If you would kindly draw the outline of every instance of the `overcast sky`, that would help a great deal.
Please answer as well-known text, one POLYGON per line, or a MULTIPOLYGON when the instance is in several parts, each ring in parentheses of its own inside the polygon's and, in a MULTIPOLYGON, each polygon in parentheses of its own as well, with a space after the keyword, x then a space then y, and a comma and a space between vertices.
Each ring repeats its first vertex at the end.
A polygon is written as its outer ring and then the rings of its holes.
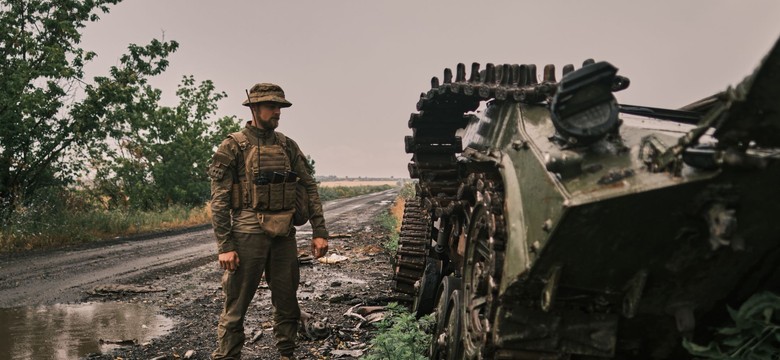
POLYGON ((429 90, 431 76, 440 76, 445 67, 454 68, 457 63, 515 63, 556 64, 559 70, 567 62, 578 66, 586 58, 609 61, 631 80, 630 88, 617 94, 618 102, 663 107, 679 107, 731 86, 750 73, 780 35, 780 1, 771 0, 581 1, 367 1, 278 1, 124 0, 98 22, 88 25, 84 33, 83 46, 100 54, 88 69, 95 76, 116 64, 129 43, 145 44, 153 38, 178 41, 180 45, 167 72, 151 82, 166 94, 167 105, 175 105, 175 88, 184 75, 193 74, 197 80, 210 79, 229 96, 220 103, 219 116, 236 115, 246 121, 250 112, 240 104, 245 97, 244 90, 259 81, 281 84, 294 107, 283 110, 279 130, 297 141, 316 161, 317 175, 388 177, 409 177, 405 166, 411 157, 404 153, 403 136, 412 134, 406 123, 421 92, 429 90))

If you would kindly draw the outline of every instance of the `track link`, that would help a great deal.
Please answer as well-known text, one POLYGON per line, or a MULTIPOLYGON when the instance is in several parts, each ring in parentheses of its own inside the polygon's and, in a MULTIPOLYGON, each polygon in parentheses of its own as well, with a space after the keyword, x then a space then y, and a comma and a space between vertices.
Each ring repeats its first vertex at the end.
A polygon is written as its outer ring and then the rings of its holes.
POLYGON ((431 242, 430 237, 430 217, 427 209, 420 204, 419 199, 415 201, 408 201, 405 206, 402 224, 399 239, 399 244, 396 256, 395 279, 395 290, 408 295, 414 296, 416 292, 415 284, 423 275, 425 268, 426 259, 431 242))

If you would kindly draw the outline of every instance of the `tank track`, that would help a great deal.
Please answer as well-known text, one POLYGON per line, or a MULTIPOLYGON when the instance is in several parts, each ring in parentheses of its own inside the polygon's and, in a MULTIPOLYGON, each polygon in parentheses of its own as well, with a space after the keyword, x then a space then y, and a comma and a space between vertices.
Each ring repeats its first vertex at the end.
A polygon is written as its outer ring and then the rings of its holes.
MULTIPOLYGON (((416 106, 418 113, 412 113, 407 126, 412 129, 413 135, 405 137, 405 152, 413 155, 408 167, 410 176, 420 180, 421 196, 431 209, 444 208, 455 199, 462 175, 459 170, 456 155, 462 151, 462 139, 455 135, 457 131, 466 127, 474 117, 467 112, 474 112, 478 108, 481 102, 493 99, 500 101, 511 101, 532 104, 543 102, 555 94, 558 88, 555 66, 551 64, 544 66, 542 81, 537 82, 537 66, 532 64, 514 65, 506 64, 498 66, 487 64, 485 69, 481 71, 478 63, 472 63, 470 78, 466 79, 466 67, 462 63, 457 65, 454 80, 451 68, 445 69, 442 82, 436 77, 432 78, 430 91, 421 94, 416 106)), ((613 92, 627 88, 630 82, 626 77, 617 76, 612 86, 613 92)), ((574 66, 570 64, 563 67, 563 76, 574 70, 574 66)), ((583 62, 583 66, 593 64, 594 60, 590 59, 583 62)))
POLYGON ((396 254, 395 271, 395 290, 408 295, 414 296, 416 293, 415 283, 422 277, 425 267, 426 259, 430 241, 430 217, 427 210, 420 203, 418 198, 416 201, 408 201, 405 205, 404 213, 400 232, 398 249, 396 254))
MULTIPOLYGON (((462 63, 457 65, 454 82, 452 70, 444 70, 443 85, 435 76, 431 81, 431 90, 421 94, 416 107, 419 112, 411 114, 408 124, 414 134, 405 138, 405 152, 413 155, 408 167, 411 178, 419 179, 417 201, 407 203, 399 241, 399 250, 396 258, 395 277, 395 290, 415 297, 417 292, 415 286, 423 275, 431 242, 430 231, 431 214, 438 217, 450 206, 458 201, 458 190, 462 184, 463 172, 455 155, 462 152, 462 139, 455 135, 457 131, 466 127, 473 118, 468 112, 476 111, 482 101, 493 99, 517 101, 532 103, 542 101, 553 94, 556 88, 553 65, 546 66, 543 83, 536 83, 536 65, 504 65, 497 67, 489 63, 482 72, 478 63, 472 64, 470 78, 466 80, 466 67, 462 63)), ((573 70, 573 66, 566 65, 564 72, 573 70)))
MULTIPOLYGON (((508 101, 529 104, 543 103, 554 96, 558 88, 554 65, 545 65, 541 82, 537 82, 537 69, 535 65, 487 65, 483 71, 476 62, 471 67, 470 77, 466 79, 466 66, 458 63, 454 77, 451 69, 445 69, 442 83, 437 77, 431 78, 431 90, 421 94, 416 106, 418 112, 411 114, 408 125, 413 135, 405 137, 405 151, 413 156, 408 166, 410 177, 418 179, 418 195, 421 202, 411 208, 409 217, 420 216, 417 210, 423 208, 429 216, 424 223, 430 229, 430 221, 460 213, 467 217, 458 233, 468 236, 463 262, 463 288, 454 290, 453 295, 465 311, 447 309, 449 321, 435 330, 438 335, 455 331, 442 339, 456 339, 457 347, 451 342, 438 342, 431 347, 434 357, 510 358, 519 357, 512 350, 499 348, 493 341, 490 319, 495 315, 497 303, 497 285, 500 281, 504 256, 505 224, 502 212, 503 191, 500 177, 495 177, 493 159, 484 158, 492 165, 484 169, 478 152, 469 157, 478 161, 459 161, 457 155, 463 152, 462 138, 456 133, 477 119, 471 112, 476 111, 482 101, 508 101), (440 348, 448 343, 453 349, 440 348)), ((396 271, 396 289, 417 299, 425 292, 413 285, 422 283, 431 244, 435 239, 418 236, 407 227, 410 231, 402 232, 403 243, 415 251, 399 255, 396 271)), ((612 85, 613 92, 628 88, 629 79, 617 76, 612 85)), ((575 70, 572 64, 563 67, 563 76, 575 70)), ((593 64, 594 60, 586 60, 582 66, 593 64)), ((424 230, 425 235, 430 235, 430 230, 424 230)), ((458 243, 452 239, 447 243, 458 243)))

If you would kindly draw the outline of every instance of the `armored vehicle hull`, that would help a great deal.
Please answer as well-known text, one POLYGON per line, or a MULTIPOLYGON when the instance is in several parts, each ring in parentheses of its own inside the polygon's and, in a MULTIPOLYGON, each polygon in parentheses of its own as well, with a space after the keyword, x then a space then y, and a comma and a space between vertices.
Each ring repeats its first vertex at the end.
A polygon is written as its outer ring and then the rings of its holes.
POLYGON ((396 289, 413 297, 413 309, 420 315, 435 311, 438 320, 430 357, 445 359, 691 358, 681 346, 683 338, 707 341, 714 327, 727 318, 726 306, 736 307, 754 293, 764 290, 780 291, 780 163, 780 47, 778 43, 753 74, 733 88, 679 110, 671 110, 618 104, 612 93, 626 88, 630 82, 608 63, 586 61, 578 71, 567 65, 559 82, 552 65, 545 66, 542 82, 537 82, 535 65, 473 66, 469 80, 461 63, 454 74, 445 69, 443 83, 434 77, 431 90, 422 95, 408 123, 414 134, 405 139, 411 177, 418 179, 418 200, 409 204, 402 228, 396 271, 396 289))

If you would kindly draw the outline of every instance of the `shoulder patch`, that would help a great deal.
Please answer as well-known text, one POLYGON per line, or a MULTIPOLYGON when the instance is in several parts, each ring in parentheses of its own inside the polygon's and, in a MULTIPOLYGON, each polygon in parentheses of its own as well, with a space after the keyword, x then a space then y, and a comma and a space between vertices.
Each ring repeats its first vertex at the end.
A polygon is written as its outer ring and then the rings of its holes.
POLYGON ((226 167, 219 163, 212 163, 209 167, 207 172, 209 177, 213 180, 216 181, 222 180, 224 177, 226 169, 226 167))
POLYGON ((231 158, 226 154, 219 152, 217 152, 213 155, 211 163, 208 168, 207 172, 209 177, 213 180, 217 181, 222 180, 226 172, 231 161, 231 158))

